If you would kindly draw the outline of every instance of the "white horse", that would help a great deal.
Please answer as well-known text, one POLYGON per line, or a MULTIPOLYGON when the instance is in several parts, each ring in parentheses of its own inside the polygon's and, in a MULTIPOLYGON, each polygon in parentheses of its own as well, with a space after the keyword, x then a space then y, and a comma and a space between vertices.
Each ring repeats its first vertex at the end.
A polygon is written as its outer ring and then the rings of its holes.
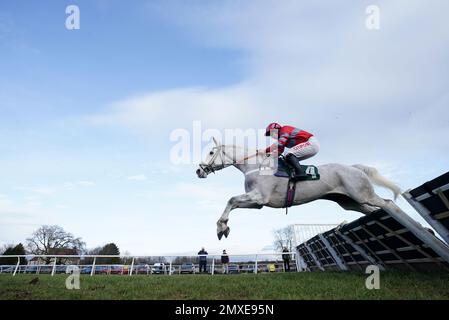
MULTIPOLYGON (((395 184, 384 177, 374 168, 358 164, 350 166, 338 164, 327 164, 318 166, 320 179, 313 181, 298 181, 293 205, 298 205, 321 199, 331 200, 337 203, 346 210, 352 210, 367 214, 379 209, 383 209, 403 224, 420 239, 426 243, 433 242, 432 248, 441 255, 445 255, 449 262, 449 250, 418 223, 406 214, 391 200, 382 198, 375 193, 372 183, 390 189, 394 194, 395 201, 402 190, 395 184)), ((249 161, 244 158, 248 151, 242 148, 231 145, 221 145, 214 139, 215 145, 210 152, 205 161, 200 164, 196 172, 199 178, 205 178, 211 173, 233 165, 245 175, 245 193, 231 198, 217 223, 217 236, 221 240, 222 236, 228 237, 230 230, 228 224, 230 211, 237 208, 247 208, 260 209, 265 206, 275 208, 285 208, 285 201, 288 188, 288 179, 270 174, 264 174, 260 170, 260 164, 266 160, 266 155, 254 155, 256 161, 249 161)))

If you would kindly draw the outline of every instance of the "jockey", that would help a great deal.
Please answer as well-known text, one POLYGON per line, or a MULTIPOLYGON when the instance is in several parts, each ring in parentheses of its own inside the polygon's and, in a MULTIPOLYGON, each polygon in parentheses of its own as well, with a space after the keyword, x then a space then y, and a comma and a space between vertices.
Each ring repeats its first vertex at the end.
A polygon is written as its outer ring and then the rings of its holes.
POLYGON ((272 123, 267 126, 265 135, 270 136, 278 141, 264 150, 258 152, 269 154, 273 153, 282 154, 287 147, 289 150, 285 152, 285 158, 288 164, 289 164, 294 168, 295 174, 290 177, 298 178, 305 177, 306 174, 298 162, 312 157, 318 153, 320 147, 318 141, 314 135, 304 130, 299 129, 292 126, 282 126, 277 123, 272 123))

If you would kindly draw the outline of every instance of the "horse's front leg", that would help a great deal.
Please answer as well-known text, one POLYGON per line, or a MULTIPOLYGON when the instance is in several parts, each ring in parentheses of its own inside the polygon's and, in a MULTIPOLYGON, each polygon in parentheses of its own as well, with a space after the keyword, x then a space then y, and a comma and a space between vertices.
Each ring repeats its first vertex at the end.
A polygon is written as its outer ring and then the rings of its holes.
POLYGON ((217 235, 220 241, 223 235, 227 238, 231 229, 227 225, 229 218, 229 214, 233 209, 240 208, 255 208, 259 209, 263 207, 263 203, 262 198, 257 191, 254 191, 249 193, 237 196, 232 197, 228 202, 226 207, 221 217, 217 222, 217 235))

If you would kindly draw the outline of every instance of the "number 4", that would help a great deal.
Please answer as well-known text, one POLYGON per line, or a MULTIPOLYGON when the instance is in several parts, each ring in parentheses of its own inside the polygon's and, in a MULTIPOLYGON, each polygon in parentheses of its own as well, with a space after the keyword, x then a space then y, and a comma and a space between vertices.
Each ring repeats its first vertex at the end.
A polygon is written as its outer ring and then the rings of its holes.
POLYGON ((311 166, 310 166, 306 169, 306 173, 310 175, 316 175, 315 171, 315 167, 311 166))

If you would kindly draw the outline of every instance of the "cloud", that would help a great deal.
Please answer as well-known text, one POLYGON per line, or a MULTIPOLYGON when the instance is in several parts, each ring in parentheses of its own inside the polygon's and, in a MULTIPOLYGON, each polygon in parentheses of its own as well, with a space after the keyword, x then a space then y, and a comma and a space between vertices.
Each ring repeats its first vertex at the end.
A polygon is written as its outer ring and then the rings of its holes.
POLYGON ((322 150, 316 159, 320 162, 365 162, 400 167, 410 159, 418 157, 424 162, 425 155, 449 149, 449 140, 436 138, 449 135, 448 67, 449 43, 441 39, 449 39, 449 28, 442 28, 446 23, 446 10, 442 10, 440 2, 401 1, 381 2, 381 30, 369 32, 365 27, 365 6, 321 1, 310 3, 286 1, 280 6, 276 0, 255 3, 226 1, 195 5, 178 2, 174 5, 149 5, 171 23, 177 25, 202 45, 219 48, 223 47, 243 50, 244 59, 242 63, 247 71, 245 78, 232 85, 219 88, 195 87, 170 89, 127 98, 114 103, 102 114, 93 115, 90 119, 91 123, 123 126, 152 133, 179 128, 191 128, 192 120, 202 120, 204 128, 260 128, 273 121, 295 125, 314 132, 322 143, 322 150))
POLYGON ((95 186, 95 182, 91 181, 80 181, 76 184, 82 187, 88 187, 95 186))
POLYGON ((173 89, 134 97, 113 103, 108 111, 103 114, 94 115, 88 118, 90 123, 98 125, 120 125, 143 130, 147 132, 160 132, 161 128, 173 129, 178 128, 190 128, 192 121, 202 120, 206 126, 222 128, 232 127, 239 123, 238 119, 242 119, 241 124, 255 112, 255 105, 246 84, 218 89, 210 89, 200 87, 173 89), (234 117, 236 113, 241 114, 239 118, 234 117), (170 124, 166 125, 169 120, 170 124))
POLYGON ((19 187, 15 188, 16 190, 28 192, 35 194, 33 197, 50 196, 63 191, 72 190, 77 187, 81 187, 82 188, 95 186, 95 182, 84 180, 86 181, 70 182, 66 182, 62 184, 49 185, 45 186, 29 186, 19 187))
POLYGON ((216 201, 223 202, 223 195, 227 191, 222 188, 215 188, 210 184, 207 186, 201 186, 195 183, 178 183, 175 187, 176 194, 182 195, 184 197, 192 198, 200 201, 206 199, 212 202, 216 201))
POLYGON ((130 176, 129 175, 128 180, 133 181, 143 181, 147 180, 147 177, 143 174, 138 174, 140 175, 136 175, 130 176))
MULTIPOLYGON (((169 144, 167 132, 179 128, 190 129, 193 120, 201 120, 204 128, 262 128, 269 122, 275 121, 299 126, 316 134, 321 142, 321 152, 308 162, 366 163, 381 168, 382 173, 395 180, 399 177, 422 181, 424 169, 430 178, 439 169, 435 164, 437 152, 442 163, 448 157, 449 113, 449 99, 447 71, 449 67, 449 28, 445 28, 449 3, 433 1, 379 1, 381 12, 381 30, 374 32, 365 30, 365 4, 359 4, 323 1, 300 2, 295 0, 275 1, 261 0, 256 2, 223 0, 212 2, 149 2, 150 11, 157 10, 170 26, 177 26, 182 37, 210 50, 231 49, 238 53, 235 65, 241 68, 243 76, 232 84, 220 87, 209 87, 208 83, 169 88, 121 98, 106 105, 103 110, 87 117, 88 122, 93 125, 125 128, 155 139, 165 145, 169 144)), ((59 222, 45 217, 44 208, 37 206, 40 199, 78 188, 94 186, 95 182, 77 180, 60 185, 26 187, 21 190, 32 194, 27 200, 28 204, 16 205, 7 197, 0 197, 0 232, 19 233, 15 226, 28 223, 59 222), (32 214, 29 219, 23 214, 32 214)), ((241 179, 218 184, 177 183, 173 188, 160 188, 164 199, 173 200, 173 193, 182 198, 182 204, 189 216, 200 207, 208 220, 222 211, 228 198, 241 192, 241 179)), ((242 234, 255 239, 276 221, 281 225, 289 219, 307 219, 312 222, 331 220, 341 212, 333 207, 314 203, 313 207, 299 208, 298 212, 309 212, 303 216, 277 218, 271 209, 263 209, 268 219, 251 218, 245 214, 233 216, 233 237, 237 235, 236 229, 242 226, 242 234), (257 234, 248 232, 247 225, 252 225, 257 234)), ((165 172, 176 177, 181 169, 163 163, 160 168, 137 169, 150 176, 165 172)), ((131 181, 149 181, 144 173, 131 176, 116 176, 131 181)), ((2 27, 0 22, 0 38, 7 36, 10 28, 2 27)), ((151 195, 160 203, 160 191, 151 189, 151 195)), ((155 221, 154 228, 162 233, 161 221, 155 221)), ((162 183, 172 183, 180 180, 162 179, 162 183)), ((41 171, 45 166, 32 157, 41 171)), ((179 241, 173 232, 173 247, 179 241)), ((153 162, 161 161, 155 152, 153 162)), ((62 169, 54 165, 49 172, 62 169)), ((195 225, 201 225, 204 220, 195 220, 195 225)), ((65 154, 58 151, 56 157, 65 154)), ((117 230, 124 227, 118 223, 117 230)))
POLYGON ((31 235, 32 232, 40 226, 44 224, 61 224, 61 217, 57 215, 49 208, 43 208, 39 202, 35 201, 30 201, 23 203, 15 202, 11 200, 3 201, 0 198, 0 233, 3 237, 0 241, 0 245, 7 243, 16 243, 21 241, 23 242, 27 236, 31 235))
POLYGON ((44 186, 34 186, 32 187, 21 187, 15 188, 18 190, 25 191, 33 193, 44 196, 47 196, 55 194, 57 192, 57 188, 56 187, 44 186))
POLYGON ((171 197, 174 193, 179 198, 188 199, 188 201, 198 207, 206 208, 211 212, 219 212, 224 209, 229 198, 242 193, 239 182, 235 187, 231 187, 221 184, 215 184, 211 181, 201 181, 204 183, 199 185, 198 182, 187 183, 185 182, 176 184, 171 192, 165 196, 171 197))

